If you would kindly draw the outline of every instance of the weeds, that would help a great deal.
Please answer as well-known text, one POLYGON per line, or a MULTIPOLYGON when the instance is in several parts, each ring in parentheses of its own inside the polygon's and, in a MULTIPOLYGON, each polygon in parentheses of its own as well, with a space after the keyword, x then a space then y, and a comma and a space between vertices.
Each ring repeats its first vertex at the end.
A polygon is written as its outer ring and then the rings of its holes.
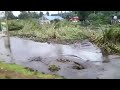
POLYGON ((8 64, 1 62, 0 63, 0 68, 3 68, 1 69, 0 70, 0 78, 10 79, 21 78, 21 79, 23 78, 27 78, 31 79, 29 78, 33 79, 31 78, 42 79, 62 79, 62 77, 55 75, 47 74, 43 74, 36 71, 34 71, 31 69, 23 67, 20 65, 12 64, 8 64))
POLYGON ((53 72, 55 71, 59 71, 60 69, 58 66, 54 65, 50 65, 48 69, 49 70, 53 72))

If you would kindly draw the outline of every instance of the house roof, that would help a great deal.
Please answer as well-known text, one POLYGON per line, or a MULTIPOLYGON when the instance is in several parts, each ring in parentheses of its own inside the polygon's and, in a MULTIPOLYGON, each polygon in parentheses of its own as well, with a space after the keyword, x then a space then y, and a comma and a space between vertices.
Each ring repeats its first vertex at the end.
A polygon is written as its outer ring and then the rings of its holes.
POLYGON ((57 19, 62 20, 63 18, 59 16, 49 16, 45 15, 44 17, 49 20, 52 20, 57 19))

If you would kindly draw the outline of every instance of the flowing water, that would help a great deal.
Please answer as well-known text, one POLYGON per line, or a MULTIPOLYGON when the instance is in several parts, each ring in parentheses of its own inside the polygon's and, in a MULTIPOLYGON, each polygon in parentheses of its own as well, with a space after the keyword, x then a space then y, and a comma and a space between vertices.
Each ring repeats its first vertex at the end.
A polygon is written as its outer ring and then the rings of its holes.
POLYGON ((66 77, 67 78, 95 78, 97 77, 99 73, 95 74, 95 69, 99 69, 94 67, 98 67, 102 65, 102 61, 103 59, 102 54, 99 48, 98 48, 94 45, 88 41, 84 41, 80 43, 78 43, 67 45, 58 44, 50 43, 45 43, 35 42, 31 40, 22 39, 17 37, 9 37, 11 38, 5 37, 1 37, 0 40, 0 56, 1 60, 2 60, 9 63, 13 62, 17 64, 23 65, 23 66, 31 68, 40 72, 55 74, 66 77), (55 65, 61 69, 57 71, 55 71, 53 72, 49 70, 49 66, 51 65, 55 65), (83 68, 81 69, 80 65, 84 67, 84 70, 83 68), (87 71, 90 67, 92 70, 87 71), (94 69, 94 70, 92 69, 93 67, 94 69), (10 43, 9 41, 10 38, 10 43), (88 74, 89 72, 89 76, 88 74))

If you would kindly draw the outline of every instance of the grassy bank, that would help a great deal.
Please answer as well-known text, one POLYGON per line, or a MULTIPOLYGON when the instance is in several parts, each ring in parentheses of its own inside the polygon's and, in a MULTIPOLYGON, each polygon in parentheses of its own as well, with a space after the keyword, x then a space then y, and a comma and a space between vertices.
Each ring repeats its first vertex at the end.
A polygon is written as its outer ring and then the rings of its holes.
MULTIPOLYGON (((50 41, 60 43, 73 43, 77 41, 82 41, 80 40, 88 39, 92 42, 94 43, 104 51, 110 53, 120 53, 119 50, 120 44, 120 29, 119 25, 111 25, 113 26, 107 25, 100 25, 94 26, 96 25, 91 25, 86 27, 80 26, 79 23, 74 23, 66 21, 63 21, 55 24, 55 23, 48 25, 50 24, 43 25, 39 25, 38 21, 30 19, 30 20, 11 21, 8 22, 11 23, 17 23, 17 25, 22 26, 23 26, 23 28, 18 30, 11 30, 10 33, 11 36, 18 36, 24 38, 28 38, 37 41, 44 41, 42 42, 50 41)), ((9 27, 11 25, 10 23, 9 27)))
POLYGON ((13 64, 8 64, 1 62, 0 63, 0 79, 62 79, 62 77, 56 75, 44 74, 33 71, 30 70, 19 65, 13 64))
POLYGON ((24 27, 22 29, 18 30, 10 31, 10 34, 13 36, 17 36, 25 38, 30 38, 37 41, 51 41, 49 40, 56 41, 60 41, 60 42, 64 41, 69 42, 69 41, 73 42, 75 40, 81 40, 87 37, 82 33, 82 27, 80 27, 76 22, 76 24, 66 21, 60 22, 56 24, 54 22, 52 25, 46 24, 48 25, 38 25, 40 24, 36 21, 32 20, 27 20, 29 21, 20 21, 16 22, 20 24, 21 25, 24 24, 24 27), (21 24, 19 23, 23 23, 21 24))

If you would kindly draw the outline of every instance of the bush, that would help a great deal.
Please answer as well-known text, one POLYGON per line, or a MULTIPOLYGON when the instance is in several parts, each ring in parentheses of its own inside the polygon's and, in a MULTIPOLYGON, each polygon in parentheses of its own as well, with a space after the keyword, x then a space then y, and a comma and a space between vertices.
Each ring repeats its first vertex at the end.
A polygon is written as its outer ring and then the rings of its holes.
POLYGON ((59 71, 61 69, 55 65, 50 65, 48 69, 49 70, 53 72, 55 71, 59 71))
POLYGON ((102 30, 102 31, 101 35, 99 32, 98 36, 96 32, 94 36, 92 35, 89 36, 92 42, 93 41, 99 48, 100 46, 101 50, 103 50, 102 54, 103 52, 104 54, 109 53, 109 54, 112 53, 117 53, 115 54, 120 53, 120 39, 119 35, 120 37, 120 32, 118 28, 115 28, 115 26, 113 26, 108 29, 102 30))
POLYGON ((13 30, 19 30, 23 28, 23 25, 20 24, 19 21, 8 21, 8 28, 10 31, 13 30))
POLYGON ((97 26, 101 24, 107 24, 111 21, 110 20, 109 16, 106 16, 102 13, 98 13, 96 14, 92 13, 88 16, 88 20, 90 20, 93 25, 97 26))

